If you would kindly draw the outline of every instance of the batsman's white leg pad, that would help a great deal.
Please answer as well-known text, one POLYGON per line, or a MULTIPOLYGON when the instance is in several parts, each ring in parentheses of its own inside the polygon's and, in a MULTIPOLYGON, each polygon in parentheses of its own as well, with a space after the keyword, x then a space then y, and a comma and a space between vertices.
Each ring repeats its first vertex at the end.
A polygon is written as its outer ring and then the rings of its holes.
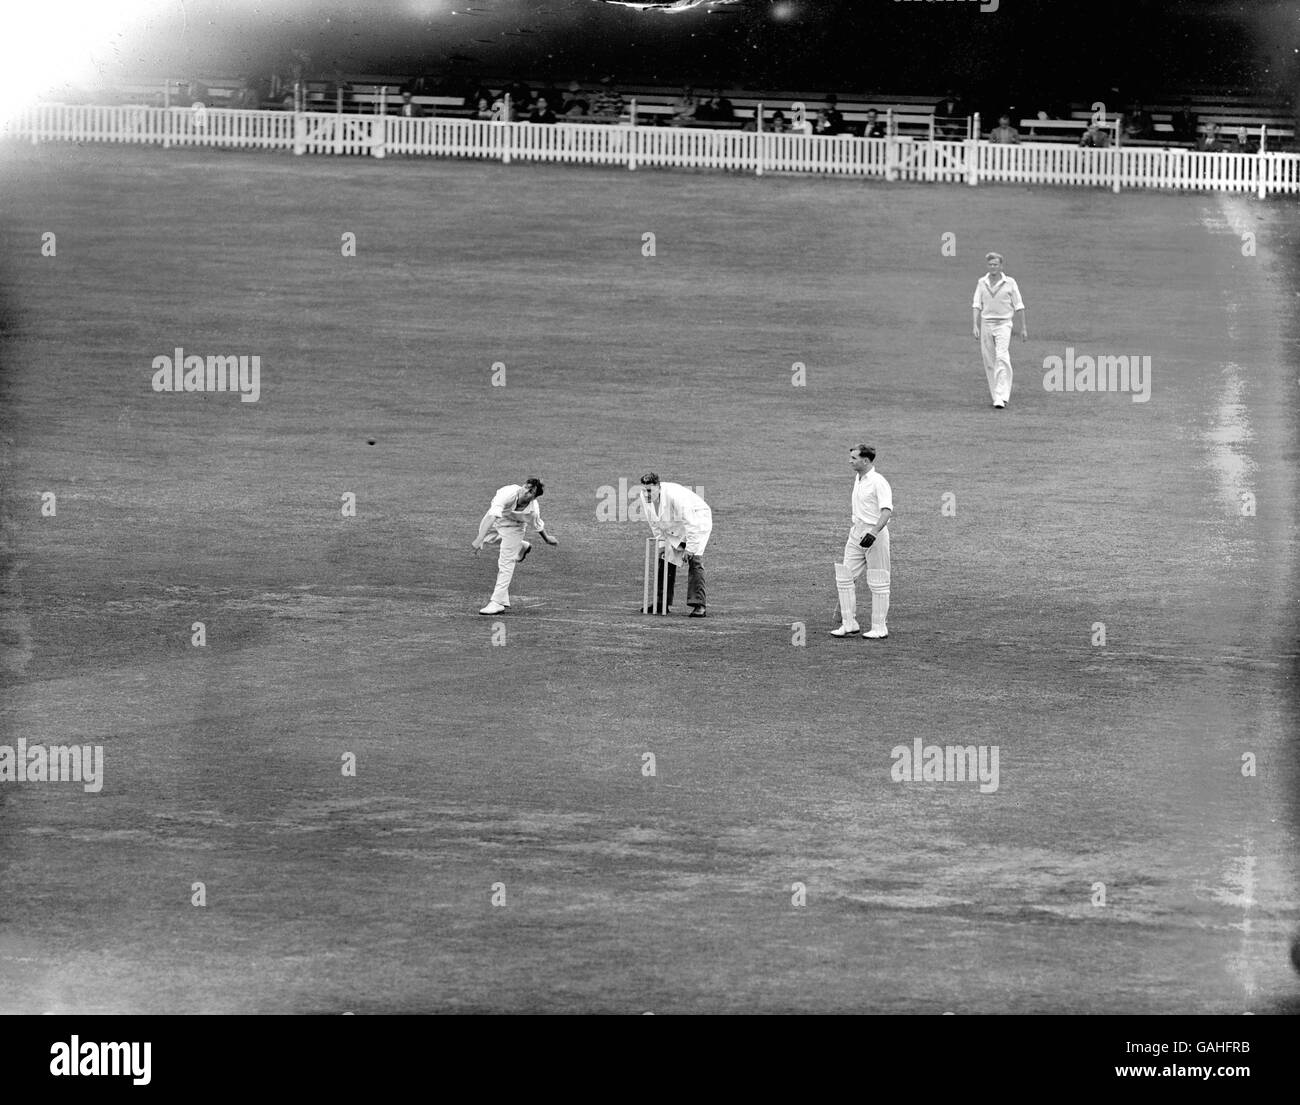
POLYGON ((875 569, 867 569, 867 581, 871 592, 872 610, 871 618, 873 631, 886 631, 890 596, 890 571, 875 569))
POLYGON ((856 625, 856 587, 852 570, 847 565, 838 562, 834 564, 842 623, 843 627, 852 627, 856 625))

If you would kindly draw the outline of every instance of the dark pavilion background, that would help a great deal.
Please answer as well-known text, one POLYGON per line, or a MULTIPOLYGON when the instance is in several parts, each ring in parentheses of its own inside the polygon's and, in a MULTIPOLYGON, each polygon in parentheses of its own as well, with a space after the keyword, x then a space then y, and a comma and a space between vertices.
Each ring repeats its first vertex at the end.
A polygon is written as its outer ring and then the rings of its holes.
POLYGON ((609 74, 624 83, 671 83, 763 89, 831 89, 868 92, 958 90, 1024 104, 1038 98, 1091 99, 1121 88, 1127 97, 1183 87, 1294 95, 1300 74, 1300 4, 1292 0, 997 0, 997 11, 982 11, 978 0, 724 0, 669 13, 604 0, 162 0, 138 15, 124 8, 121 30, 94 60, 107 80, 138 76, 249 76, 288 70, 296 57, 309 77, 342 74, 444 75, 450 72, 587 82, 609 74))

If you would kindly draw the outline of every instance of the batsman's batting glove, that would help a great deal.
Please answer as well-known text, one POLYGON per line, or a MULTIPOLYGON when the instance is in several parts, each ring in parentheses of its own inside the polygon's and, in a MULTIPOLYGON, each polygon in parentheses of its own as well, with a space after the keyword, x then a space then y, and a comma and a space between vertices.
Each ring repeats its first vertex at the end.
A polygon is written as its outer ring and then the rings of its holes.
POLYGON ((868 533, 860 540, 860 546, 864 548, 869 548, 872 546, 876 539, 875 535, 868 533))

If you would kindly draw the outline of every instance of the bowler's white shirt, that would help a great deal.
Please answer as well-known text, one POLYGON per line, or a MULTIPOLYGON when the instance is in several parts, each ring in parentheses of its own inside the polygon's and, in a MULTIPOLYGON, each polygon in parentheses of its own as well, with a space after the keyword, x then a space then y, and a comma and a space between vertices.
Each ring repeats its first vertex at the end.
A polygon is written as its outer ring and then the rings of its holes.
POLYGON ((854 525, 874 526, 878 521, 883 510, 888 509, 892 511, 892 491, 888 481, 873 468, 866 473, 856 476, 852 497, 852 520, 854 525))
POLYGON ((645 504, 647 521, 656 537, 662 540, 669 538, 685 539, 688 553, 702 555, 711 531, 711 509, 701 497, 685 486, 670 482, 661 482, 659 505, 657 511, 652 503, 645 504))
POLYGON ((1024 309, 1024 304, 1016 281, 1003 273, 1003 279, 994 287, 990 282, 987 273, 979 279, 972 304, 973 308, 980 311, 982 319, 993 321, 1012 320, 1015 311, 1024 309))
POLYGON ((540 514, 539 501, 536 497, 524 508, 520 510, 515 509, 516 498, 524 489, 522 485, 508 485, 499 489, 495 494, 487 513, 509 526, 517 525, 525 528, 530 521, 537 531, 544 531, 545 527, 540 514))

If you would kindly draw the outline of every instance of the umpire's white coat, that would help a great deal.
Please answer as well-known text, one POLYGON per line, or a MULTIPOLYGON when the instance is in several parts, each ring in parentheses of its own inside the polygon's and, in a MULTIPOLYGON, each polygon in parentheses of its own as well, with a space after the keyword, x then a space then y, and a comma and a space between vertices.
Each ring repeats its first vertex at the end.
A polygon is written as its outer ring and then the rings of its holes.
POLYGON ((695 556, 702 556, 710 536, 712 527, 711 509, 701 497, 685 486, 663 480, 660 484, 660 499, 658 509, 649 503, 644 504, 647 520, 655 537, 673 549, 685 539, 687 552, 695 556))

